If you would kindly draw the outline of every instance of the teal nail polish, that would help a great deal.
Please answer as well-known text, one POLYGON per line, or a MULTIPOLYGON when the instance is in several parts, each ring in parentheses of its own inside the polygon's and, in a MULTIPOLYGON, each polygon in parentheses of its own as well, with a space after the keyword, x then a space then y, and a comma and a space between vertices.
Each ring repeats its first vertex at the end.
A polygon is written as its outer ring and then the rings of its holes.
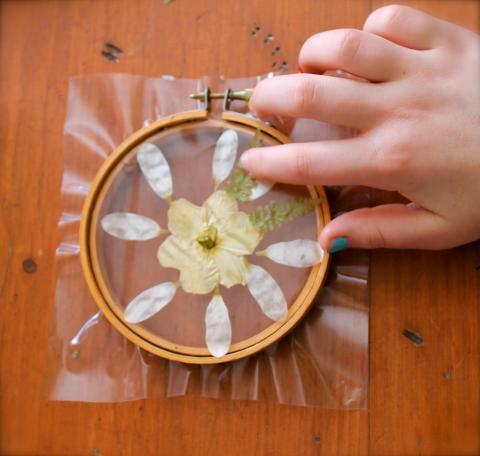
POLYGON ((348 248, 348 239, 345 237, 338 237, 333 240, 329 249, 329 253, 333 253, 338 252, 344 250, 348 248))

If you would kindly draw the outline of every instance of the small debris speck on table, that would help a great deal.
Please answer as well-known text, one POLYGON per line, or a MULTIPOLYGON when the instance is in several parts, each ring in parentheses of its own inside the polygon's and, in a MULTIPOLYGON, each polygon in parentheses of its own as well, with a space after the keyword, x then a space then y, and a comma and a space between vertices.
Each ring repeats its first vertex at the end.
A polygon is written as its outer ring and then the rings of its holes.
POLYGON ((448 368, 443 374, 443 378, 446 380, 452 380, 454 376, 453 370, 452 368, 448 368))
POLYGON ((118 62, 120 57, 124 55, 124 51, 114 44, 110 42, 106 42, 101 52, 102 56, 106 58, 107 60, 115 62, 118 62))
POLYGON ((22 265, 23 267, 24 272, 29 273, 27 274, 35 273, 37 269, 37 267, 36 263, 33 259, 29 258, 24 260, 22 265))
POLYGON ((411 341, 414 345, 418 346, 422 346, 424 344, 424 340, 419 334, 408 329, 404 329, 403 333, 402 331, 403 336, 404 336, 411 341))

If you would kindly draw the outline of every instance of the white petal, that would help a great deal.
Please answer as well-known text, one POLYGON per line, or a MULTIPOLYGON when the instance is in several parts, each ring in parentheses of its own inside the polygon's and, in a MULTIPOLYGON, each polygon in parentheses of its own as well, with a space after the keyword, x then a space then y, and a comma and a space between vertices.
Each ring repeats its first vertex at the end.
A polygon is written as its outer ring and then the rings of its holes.
POLYGON ((210 302, 207 308, 205 316, 206 332, 205 340, 210 353, 215 357, 220 357, 228 353, 231 342, 232 330, 227 307, 226 306, 221 295, 215 295, 210 302))
POLYGON ((165 282, 144 291, 135 297, 128 305, 124 312, 124 317, 127 322, 135 324, 143 321, 149 318, 166 306, 173 298, 176 292, 177 286, 174 282, 165 282))
POLYGON ((168 228, 170 232, 178 237, 186 239, 194 239, 208 227, 207 222, 207 209, 195 205, 183 198, 171 202, 168 212, 168 228))
POLYGON ((261 180, 257 180, 256 182, 256 186, 252 189, 250 195, 249 200, 254 200, 259 198, 269 192, 275 183, 271 181, 261 180))
POLYGON ((217 267, 220 277, 220 284, 228 288, 238 284, 245 285, 246 280, 245 278, 247 267, 243 257, 232 253, 224 249, 219 249, 212 255, 217 267))
POLYGON ((213 223, 217 224, 222 223, 224 219, 234 213, 238 212, 238 204, 234 197, 233 197, 223 190, 219 190, 211 194, 208 198, 203 204, 203 207, 207 209, 209 213, 210 222, 208 223, 213 223))
POLYGON ((162 243, 158 250, 157 256, 160 263, 163 267, 170 267, 180 270, 180 282, 182 287, 186 292, 196 294, 206 294, 211 292, 214 288, 218 286, 220 278, 217 266, 212 257, 201 252, 202 249, 197 242, 183 239, 171 235, 162 243))
POLYGON ((273 320, 277 321, 285 319, 288 313, 288 309, 286 300, 282 291, 277 283, 267 271, 259 266, 255 265, 250 265, 246 275, 247 279, 247 285, 250 292, 259 305, 264 314, 273 320))
POLYGON ((236 160, 238 145, 238 136, 235 130, 230 129, 223 132, 217 142, 213 158, 212 171, 215 185, 218 185, 228 177, 232 170, 236 160))
POLYGON ((152 239, 160 235, 162 231, 159 225, 153 220, 138 214, 123 212, 125 213, 112 213, 108 214, 102 218, 101 223, 102 228, 109 234, 120 239, 127 240, 147 240, 152 239))
POLYGON ((264 251, 257 254, 266 256, 273 261, 284 265, 296 267, 309 267, 321 262, 323 257, 323 251, 318 243, 312 240, 300 239, 292 241, 275 243, 271 245, 264 251))
POLYGON ((162 198, 167 199, 171 197, 173 188, 171 172, 169 165, 164 155, 158 147, 151 143, 144 143, 139 148, 137 155, 137 160, 144 175, 152 190, 162 198))
POLYGON ((252 254, 262 238, 261 234, 255 229, 246 213, 241 212, 237 212, 226 218, 221 225, 217 225, 219 232, 219 241, 224 249, 232 253, 239 255, 245 255, 252 254))

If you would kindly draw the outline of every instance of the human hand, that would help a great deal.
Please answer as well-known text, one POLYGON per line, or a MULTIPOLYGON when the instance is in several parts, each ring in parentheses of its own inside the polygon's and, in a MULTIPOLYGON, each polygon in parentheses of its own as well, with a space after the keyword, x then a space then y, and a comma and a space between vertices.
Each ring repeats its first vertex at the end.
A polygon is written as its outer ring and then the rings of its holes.
POLYGON ((411 204, 390 204, 356 210, 337 217, 323 229, 319 241, 323 248, 334 251, 346 246, 368 248, 406 248, 443 249, 476 240, 480 237, 480 60, 479 37, 470 31, 407 7, 392 5, 375 10, 366 20, 363 30, 344 29, 322 32, 307 40, 298 56, 302 74, 286 75, 264 80, 256 87, 252 101, 253 110, 260 116, 269 115, 310 118, 358 129, 358 135, 349 139, 277 146, 250 150, 242 156, 243 165, 252 177, 295 184, 344 185, 361 185, 399 192, 410 200, 411 204), (322 75, 324 71, 341 69, 366 81, 322 75))

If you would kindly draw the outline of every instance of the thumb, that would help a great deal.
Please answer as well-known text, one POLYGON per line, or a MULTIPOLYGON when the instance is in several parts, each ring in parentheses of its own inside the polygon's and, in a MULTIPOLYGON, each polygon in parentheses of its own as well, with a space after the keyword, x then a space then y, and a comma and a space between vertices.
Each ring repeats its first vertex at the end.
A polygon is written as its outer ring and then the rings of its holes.
POLYGON ((411 203, 407 205, 401 204, 392 204, 360 209, 343 214, 333 220, 322 230, 319 240, 321 247, 333 253, 348 247, 373 249, 380 248, 442 249, 452 245, 448 223, 440 216, 411 203))

